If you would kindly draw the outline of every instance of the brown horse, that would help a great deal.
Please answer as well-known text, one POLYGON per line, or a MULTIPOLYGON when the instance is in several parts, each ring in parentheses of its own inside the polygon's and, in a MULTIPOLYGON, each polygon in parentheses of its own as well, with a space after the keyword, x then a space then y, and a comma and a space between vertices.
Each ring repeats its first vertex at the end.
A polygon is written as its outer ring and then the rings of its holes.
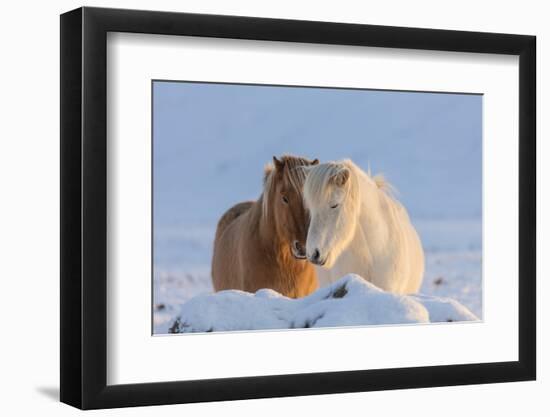
POLYGON ((299 167, 319 164, 318 160, 310 161, 303 158, 283 156, 280 160, 273 156, 273 164, 266 167, 264 177, 264 189, 260 198, 254 202, 242 202, 229 209, 218 222, 214 245, 212 264, 212 280, 215 291, 235 289, 251 292, 264 288, 270 288, 288 297, 296 298, 308 295, 318 287, 315 269, 306 259, 305 246, 309 221, 309 216, 303 204, 302 191, 306 173, 299 167))

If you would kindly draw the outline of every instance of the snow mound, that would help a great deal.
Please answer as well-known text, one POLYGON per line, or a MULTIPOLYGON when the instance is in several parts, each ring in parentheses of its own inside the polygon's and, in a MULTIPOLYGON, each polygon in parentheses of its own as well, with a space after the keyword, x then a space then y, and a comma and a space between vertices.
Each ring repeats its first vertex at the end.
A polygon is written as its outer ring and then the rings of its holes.
POLYGON ((422 295, 397 295, 383 291, 355 274, 348 274, 329 286, 321 288, 309 296, 299 299, 287 298, 272 290, 264 289, 258 291, 254 294, 236 290, 221 291, 217 293, 197 296, 183 304, 179 314, 168 330, 172 333, 277 329, 399 324, 479 320, 476 316, 455 300, 422 295))

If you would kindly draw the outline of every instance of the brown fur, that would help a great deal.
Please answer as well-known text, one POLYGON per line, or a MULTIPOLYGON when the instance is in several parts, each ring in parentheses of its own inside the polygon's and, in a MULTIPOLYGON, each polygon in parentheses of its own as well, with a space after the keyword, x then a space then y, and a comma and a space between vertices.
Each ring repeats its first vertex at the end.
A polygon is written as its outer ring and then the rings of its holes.
POLYGON ((303 205, 302 195, 303 177, 297 174, 296 167, 316 164, 317 162, 284 155, 280 160, 274 158, 274 165, 266 168, 263 193, 259 200, 239 203, 228 210, 219 220, 216 233, 212 263, 212 281, 216 291, 235 289, 253 292, 263 288, 270 288, 286 296, 294 298, 306 296, 315 290, 318 285, 315 269, 307 260, 295 258, 291 246, 296 239, 304 249, 307 236, 309 216, 303 205), (286 196, 287 204, 282 200, 286 196))

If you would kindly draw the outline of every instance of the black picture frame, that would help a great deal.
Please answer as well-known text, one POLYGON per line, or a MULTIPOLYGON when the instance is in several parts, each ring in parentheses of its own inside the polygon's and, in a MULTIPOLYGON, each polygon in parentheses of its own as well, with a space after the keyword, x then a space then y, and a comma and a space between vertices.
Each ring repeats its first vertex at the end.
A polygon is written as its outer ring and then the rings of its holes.
POLYGON ((61 401, 79 408, 88 409, 336 393, 532 380, 536 378, 536 57, 536 40, 533 36, 273 19, 83 7, 61 15, 61 304, 60 312, 61 322, 61 401), (506 362, 266 376, 107 386, 107 284, 107 180, 106 41, 108 32, 121 32, 294 42, 517 55, 519 59, 519 304, 519 361, 506 362))

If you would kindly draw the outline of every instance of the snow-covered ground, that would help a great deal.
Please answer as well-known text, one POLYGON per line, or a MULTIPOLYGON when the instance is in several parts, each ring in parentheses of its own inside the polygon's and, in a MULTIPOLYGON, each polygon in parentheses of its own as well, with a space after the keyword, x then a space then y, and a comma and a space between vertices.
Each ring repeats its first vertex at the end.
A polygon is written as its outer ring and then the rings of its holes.
POLYGON ((256 198, 260 195, 263 167, 273 156, 288 153, 326 161, 349 158, 365 170, 371 168, 374 174, 381 173, 398 189, 397 197, 407 209, 422 241, 426 256, 426 270, 421 293, 428 296, 453 298, 482 320, 482 252, 481 191, 482 97, 473 95, 270 87, 190 83, 156 82, 154 86, 153 108, 154 258, 153 313, 155 333, 166 333, 183 304, 195 296, 211 293, 210 266, 215 225, 222 213, 237 202, 256 198))
MULTIPOLYGON (((476 316, 482 319, 482 299, 481 252, 480 244, 481 226, 480 221, 460 221, 441 220, 437 221, 420 221, 414 222, 420 234, 426 253, 426 272, 420 294, 431 297, 448 298, 458 301, 476 316)), ((154 272, 154 333, 159 334, 168 333, 175 320, 181 313, 181 306, 194 297, 213 293, 210 278, 210 261, 213 230, 209 234, 202 227, 200 231, 186 233, 182 230, 182 238, 178 240, 176 232, 171 233, 167 244, 175 253, 180 252, 184 258, 191 252, 196 266, 178 270, 176 257, 173 264, 166 262, 164 268, 156 268, 154 272), (203 265, 196 265, 202 259, 203 265)), ((391 324, 389 316, 387 324, 391 324)))
POLYGON ((231 290, 197 296, 184 304, 169 329, 170 333, 182 333, 251 330, 285 329, 327 327, 426 323, 435 322, 453 322, 479 320, 476 316, 455 300, 435 297, 398 295, 382 291, 356 274, 349 274, 326 287, 319 289, 309 296, 298 299, 289 299, 270 289, 260 290, 254 294, 236 290, 231 290))

